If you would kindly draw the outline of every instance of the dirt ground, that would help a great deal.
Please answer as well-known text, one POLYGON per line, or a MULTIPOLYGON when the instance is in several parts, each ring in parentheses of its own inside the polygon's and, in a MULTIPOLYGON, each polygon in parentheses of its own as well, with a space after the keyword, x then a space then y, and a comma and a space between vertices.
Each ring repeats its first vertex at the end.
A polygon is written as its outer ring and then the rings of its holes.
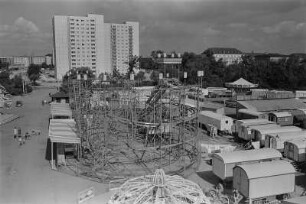
POLYGON ((45 158, 45 152, 47 140, 48 126, 48 121, 50 106, 46 105, 42 106, 41 102, 44 98, 50 100, 48 96, 50 92, 55 93, 57 89, 44 86, 27 95, 13 98, 14 102, 21 99, 24 103, 22 107, 13 107, 10 109, 2 109, 1 111, 5 113, 13 113, 21 116, 20 118, 6 124, 0 126, 0 143, 1 147, 0 162, 0 203, 17 204, 21 203, 32 204, 54 204, 58 203, 60 204, 77 203, 78 193, 90 187, 94 187, 97 196, 107 191, 107 186, 102 184, 87 180, 77 177, 51 170, 49 162, 45 158), (27 132, 33 129, 42 131, 40 136, 34 136, 23 145, 19 146, 18 142, 13 139, 13 130, 14 126, 21 127, 23 136, 27 132))

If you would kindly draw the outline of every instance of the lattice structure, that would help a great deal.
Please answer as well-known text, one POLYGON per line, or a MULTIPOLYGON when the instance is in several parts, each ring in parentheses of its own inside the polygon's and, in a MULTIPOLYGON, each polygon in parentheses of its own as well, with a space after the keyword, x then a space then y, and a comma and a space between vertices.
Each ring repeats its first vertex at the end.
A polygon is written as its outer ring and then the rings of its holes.
POLYGON ((117 178, 135 177, 140 175, 151 174, 157 169, 163 168, 168 174, 175 174, 184 173, 193 168, 198 167, 200 156, 197 145, 197 136, 198 132, 197 119, 198 108, 188 108, 185 105, 185 91, 186 87, 172 87, 165 83, 161 83, 152 90, 142 89, 136 89, 133 85, 133 83, 128 81, 120 86, 109 85, 104 82, 97 82, 94 84, 90 81, 78 80, 74 80, 69 83, 71 104, 77 124, 78 131, 82 139, 83 159, 87 165, 91 166, 96 175, 104 180, 111 180, 117 178))
POLYGON ((200 187, 196 184, 177 175, 173 176, 166 175, 162 169, 157 169, 154 175, 148 175, 134 178, 129 180, 124 183, 112 197, 108 203, 111 204, 144 204, 142 203, 151 204, 211 204, 210 200, 206 197, 200 187))

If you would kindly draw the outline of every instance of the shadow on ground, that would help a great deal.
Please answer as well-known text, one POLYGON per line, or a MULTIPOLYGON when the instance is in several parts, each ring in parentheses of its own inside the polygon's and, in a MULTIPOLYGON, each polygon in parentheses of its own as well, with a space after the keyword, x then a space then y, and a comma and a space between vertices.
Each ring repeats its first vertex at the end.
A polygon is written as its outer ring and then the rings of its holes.
POLYGON ((212 171, 200 171, 196 173, 198 174, 197 175, 207 182, 208 182, 213 185, 215 185, 219 183, 220 181, 220 179, 216 176, 214 175, 212 171))

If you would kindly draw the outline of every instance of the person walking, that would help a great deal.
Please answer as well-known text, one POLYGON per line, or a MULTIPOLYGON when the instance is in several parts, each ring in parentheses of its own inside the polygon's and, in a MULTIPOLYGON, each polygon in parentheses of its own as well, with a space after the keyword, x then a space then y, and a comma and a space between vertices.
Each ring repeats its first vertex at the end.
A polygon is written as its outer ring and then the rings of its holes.
POLYGON ((29 139, 29 135, 27 131, 25 134, 25 140, 29 139))
POLYGON ((14 138, 16 141, 18 132, 17 130, 17 127, 14 127, 13 134, 14 132, 14 138))
POLYGON ((18 127, 18 134, 17 132, 19 138, 20 136, 21 138, 21 129, 22 128, 18 127))
POLYGON ((22 140, 21 129, 22 128, 18 127, 18 141, 20 146, 21 146, 23 141, 22 140))
POLYGON ((18 135, 18 138, 19 146, 22 146, 23 142, 22 137, 21 135, 18 135))

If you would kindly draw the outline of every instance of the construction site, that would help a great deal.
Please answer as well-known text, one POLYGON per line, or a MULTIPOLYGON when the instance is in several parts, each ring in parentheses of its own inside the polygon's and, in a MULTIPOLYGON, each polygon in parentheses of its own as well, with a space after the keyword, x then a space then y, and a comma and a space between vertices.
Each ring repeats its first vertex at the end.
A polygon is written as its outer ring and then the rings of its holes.
POLYGON ((171 175, 175 174, 184 175, 193 172, 198 167, 201 155, 198 146, 198 123, 197 118, 198 110, 185 105, 186 91, 186 86, 174 86, 166 80, 160 80, 159 84, 154 87, 144 88, 135 87, 134 81, 127 80, 120 84, 112 84, 101 81, 93 83, 88 80, 71 80, 69 83, 69 90, 70 104, 73 111, 73 118, 75 119, 78 134, 81 139, 81 143, 79 146, 79 155, 80 163, 77 167, 85 172, 88 166, 88 172, 91 176, 99 178, 103 182, 108 182, 115 179, 122 179, 154 173, 156 169, 163 169, 165 173, 171 175))

